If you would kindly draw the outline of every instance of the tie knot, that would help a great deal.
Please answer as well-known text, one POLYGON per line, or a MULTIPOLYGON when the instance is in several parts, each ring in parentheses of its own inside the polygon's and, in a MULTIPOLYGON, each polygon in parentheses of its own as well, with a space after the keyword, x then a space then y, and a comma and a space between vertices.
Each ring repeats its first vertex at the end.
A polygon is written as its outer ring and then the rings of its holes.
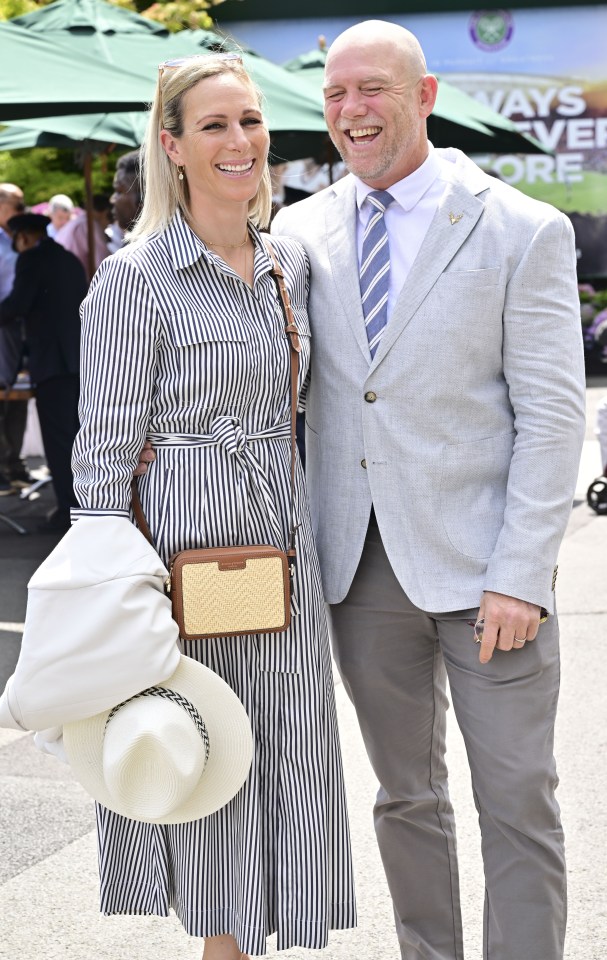
POLYGON ((391 204, 394 198, 388 191, 373 191, 367 195, 367 200, 377 209, 383 213, 387 207, 391 204))

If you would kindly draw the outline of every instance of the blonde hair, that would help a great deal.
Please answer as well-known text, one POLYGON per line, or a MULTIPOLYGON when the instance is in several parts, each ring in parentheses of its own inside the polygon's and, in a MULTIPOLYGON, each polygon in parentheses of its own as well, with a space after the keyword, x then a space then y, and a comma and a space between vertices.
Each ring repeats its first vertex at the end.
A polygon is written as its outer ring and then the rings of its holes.
MULTIPOLYGON (((186 177, 180 181, 175 163, 169 159, 160 141, 160 131, 165 128, 175 139, 183 135, 183 96, 200 81, 214 76, 230 73, 252 90, 261 109, 263 97, 238 56, 212 53, 192 57, 160 69, 155 95, 151 108, 141 157, 144 188, 144 200, 140 214, 128 238, 132 241, 165 230, 179 208, 187 219, 190 215, 189 194, 186 177)), ((249 202, 248 218, 257 226, 266 228, 271 216, 272 192, 269 168, 266 164, 257 193, 249 202)))

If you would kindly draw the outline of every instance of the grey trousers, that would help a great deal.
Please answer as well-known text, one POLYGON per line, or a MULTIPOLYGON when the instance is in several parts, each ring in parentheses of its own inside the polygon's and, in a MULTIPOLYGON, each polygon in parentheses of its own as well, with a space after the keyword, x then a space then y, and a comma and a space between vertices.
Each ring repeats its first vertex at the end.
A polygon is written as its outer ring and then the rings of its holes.
POLYGON ((431 615, 412 605, 395 578, 372 517, 362 558, 350 591, 343 602, 330 607, 334 653, 346 689, 356 709, 365 745, 380 786, 374 812, 376 833, 393 903, 402 960, 463 960, 463 951, 454 819, 448 793, 445 759, 446 673, 448 678, 455 714, 466 745, 480 827, 485 876, 483 956, 487 960, 562 960, 566 919, 566 886, 563 836, 555 794, 557 779, 553 751, 553 735, 559 685, 558 625, 554 616, 541 626, 537 640, 511 652, 496 651, 489 664, 481 665, 468 621, 475 619, 476 609, 431 615))

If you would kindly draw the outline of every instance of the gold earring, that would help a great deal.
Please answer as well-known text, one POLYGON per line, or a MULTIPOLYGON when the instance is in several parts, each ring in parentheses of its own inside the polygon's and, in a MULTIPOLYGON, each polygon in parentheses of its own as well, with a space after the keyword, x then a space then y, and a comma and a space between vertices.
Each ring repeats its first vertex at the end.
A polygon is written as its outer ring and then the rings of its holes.
POLYGON ((179 166, 177 167, 178 171, 178 179, 181 181, 185 180, 184 179, 184 175, 185 167, 183 166, 179 166))

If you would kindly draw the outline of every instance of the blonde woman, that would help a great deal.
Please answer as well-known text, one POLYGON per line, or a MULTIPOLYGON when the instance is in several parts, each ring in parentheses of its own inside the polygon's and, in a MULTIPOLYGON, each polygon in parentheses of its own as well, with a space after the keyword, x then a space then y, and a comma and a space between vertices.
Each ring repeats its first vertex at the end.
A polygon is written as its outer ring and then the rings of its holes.
MULTIPOLYGON (((163 561, 176 551, 190 547, 286 541, 289 518, 289 351, 269 258, 259 232, 269 221, 271 192, 267 161, 269 140, 258 93, 237 55, 229 54, 170 61, 161 65, 144 153, 145 203, 129 245, 102 263, 83 307, 83 374, 80 430, 74 452, 75 489, 81 507, 74 515, 129 515, 131 477, 145 439, 153 441, 156 458, 139 482, 141 502, 163 561)), ((204 960, 240 960, 242 955, 266 953, 266 937, 276 931, 278 949, 325 947, 329 929, 354 926, 355 912, 347 819, 324 605, 301 468, 298 464, 296 496, 299 527, 295 595, 298 608, 286 633, 183 642, 182 651, 223 676, 246 707, 254 733, 255 755, 249 778, 232 802, 209 818, 172 827, 137 823, 98 806, 102 912, 109 914, 167 914, 172 907, 190 935, 204 938, 204 960)), ((299 373, 300 389, 305 382, 309 360, 308 265, 300 245, 282 237, 275 241, 303 343, 299 373)))

